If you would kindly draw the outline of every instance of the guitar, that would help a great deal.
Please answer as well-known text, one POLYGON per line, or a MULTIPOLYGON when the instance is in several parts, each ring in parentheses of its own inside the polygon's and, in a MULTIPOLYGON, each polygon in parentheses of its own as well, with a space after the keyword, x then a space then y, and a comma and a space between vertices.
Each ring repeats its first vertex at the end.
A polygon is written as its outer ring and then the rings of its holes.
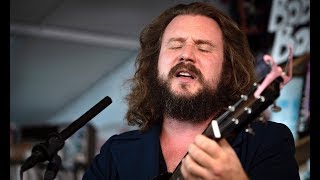
MULTIPOLYGON (((262 74, 257 76, 263 77, 258 83, 254 83, 252 89, 245 95, 241 95, 240 99, 233 105, 229 106, 227 111, 226 111, 216 119, 211 122, 202 134, 218 142, 221 138, 225 138, 229 143, 233 140, 238 133, 245 128, 245 131, 249 133, 254 134, 253 130, 250 127, 250 123, 254 120, 259 117, 262 112, 268 108, 271 104, 275 104, 275 100, 279 97, 281 88, 291 80, 292 76, 292 50, 289 46, 289 58, 288 63, 289 65, 288 74, 282 70, 282 68, 278 66, 270 55, 264 55, 263 58, 264 62, 269 66, 269 72, 265 75, 266 72, 261 71, 262 74)), ((180 180, 184 179, 180 170, 181 161, 172 173, 168 172, 160 175, 154 178, 156 180, 180 180)))

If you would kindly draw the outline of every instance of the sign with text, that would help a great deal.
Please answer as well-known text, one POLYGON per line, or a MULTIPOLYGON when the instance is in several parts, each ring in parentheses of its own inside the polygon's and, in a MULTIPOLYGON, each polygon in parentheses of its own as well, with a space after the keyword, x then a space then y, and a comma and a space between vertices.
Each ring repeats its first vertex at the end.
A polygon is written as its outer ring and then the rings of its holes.
POLYGON ((293 56, 299 56, 310 51, 310 29, 309 25, 310 19, 310 0, 273 0, 270 15, 268 27, 268 33, 275 33, 275 35, 271 51, 272 56, 278 64, 280 64, 286 61, 289 53, 288 45, 291 45, 293 48, 293 56))

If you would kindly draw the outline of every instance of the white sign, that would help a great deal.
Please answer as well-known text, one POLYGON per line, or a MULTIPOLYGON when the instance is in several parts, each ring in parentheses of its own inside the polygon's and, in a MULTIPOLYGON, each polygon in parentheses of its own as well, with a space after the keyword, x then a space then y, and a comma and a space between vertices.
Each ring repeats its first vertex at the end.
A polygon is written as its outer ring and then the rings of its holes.
POLYGON ((288 45, 292 46, 294 56, 299 56, 310 51, 310 30, 309 26, 310 18, 310 0, 273 0, 270 15, 268 27, 268 33, 275 33, 275 35, 271 52, 271 55, 275 60, 278 64, 285 62, 288 58, 289 52, 288 45))

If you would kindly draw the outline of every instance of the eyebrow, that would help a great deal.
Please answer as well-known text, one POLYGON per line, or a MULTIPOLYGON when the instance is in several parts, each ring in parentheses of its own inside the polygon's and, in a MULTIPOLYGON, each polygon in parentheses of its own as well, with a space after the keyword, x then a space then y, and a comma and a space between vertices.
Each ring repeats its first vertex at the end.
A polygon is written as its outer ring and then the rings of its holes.
POLYGON ((195 44, 197 45, 201 44, 205 44, 211 46, 211 47, 215 47, 215 46, 211 41, 205 40, 195 40, 195 44))
MULTIPOLYGON (((207 40, 203 40, 199 39, 200 40, 194 40, 196 45, 199 45, 204 44, 208 45, 212 47, 216 47, 215 46, 211 41, 207 40)), ((169 44, 172 42, 176 41, 181 42, 185 42, 186 40, 185 38, 179 37, 177 38, 170 38, 167 42, 166 44, 168 45, 169 44)))

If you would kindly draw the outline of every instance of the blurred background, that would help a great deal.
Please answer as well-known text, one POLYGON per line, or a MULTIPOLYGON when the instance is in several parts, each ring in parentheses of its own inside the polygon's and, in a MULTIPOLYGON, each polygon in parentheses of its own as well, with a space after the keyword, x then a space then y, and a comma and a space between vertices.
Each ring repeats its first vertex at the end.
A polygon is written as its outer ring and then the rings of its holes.
MULTIPOLYGON (((145 25, 167 8, 179 3, 189 3, 195 1, 187 0, 136 0, 132 1, 120 0, 10 0, 10 180, 20 179, 19 174, 21 165, 25 159, 31 155, 31 149, 35 144, 45 141, 49 134, 53 132, 60 132, 108 95, 112 100, 112 104, 106 108, 78 131, 65 141, 65 146, 58 152, 62 159, 62 167, 59 171, 56 179, 81 179, 84 170, 98 152, 101 146, 111 135, 136 128, 127 126, 124 117, 127 107, 123 97, 129 92, 129 85, 124 82, 134 74, 134 63, 139 47, 139 33, 145 25)), ((301 179, 309 179, 310 138, 309 133, 310 113, 309 109, 310 65, 310 33, 309 27, 310 19, 310 0, 268 0, 264 1, 244 0, 203 0, 214 5, 231 17, 238 23, 240 28, 247 34, 251 49, 258 60, 265 54, 270 54, 280 66, 285 67, 288 56, 288 44, 293 45, 294 60, 293 79, 282 91, 277 103, 283 110, 275 113, 267 109, 270 120, 284 123, 290 128, 295 139, 297 148, 296 157, 300 167, 301 179)), ((24 172, 24 179, 43 179, 43 174, 47 163, 42 163, 24 172)))

